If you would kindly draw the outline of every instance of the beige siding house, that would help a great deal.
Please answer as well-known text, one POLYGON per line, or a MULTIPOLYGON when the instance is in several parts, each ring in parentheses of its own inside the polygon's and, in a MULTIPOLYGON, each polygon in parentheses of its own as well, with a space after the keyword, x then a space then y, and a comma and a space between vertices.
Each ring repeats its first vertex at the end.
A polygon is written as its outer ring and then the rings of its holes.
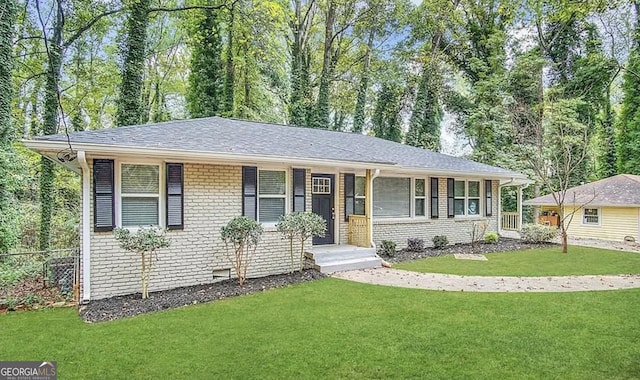
POLYGON ((363 135, 211 117, 207 118, 82 132, 65 135, 46 136, 23 142, 30 148, 80 174, 82 179, 81 270, 81 299, 86 301, 139 292, 138 258, 119 248, 112 231, 116 227, 136 228, 143 225, 156 225, 167 228, 171 246, 161 251, 150 284, 152 291, 214 282, 217 275, 231 275, 219 231, 233 216, 246 215, 262 223, 265 232, 250 269, 249 278, 284 273, 289 270, 288 243, 276 232, 275 225, 281 215, 296 211, 312 211, 322 216, 328 224, 327 235, 315 239, 308 250, 318 266, 320 252, 330 252, 333 261, 344 255, 343 266, 324 266, 327 272, 355 262, 354 255, 359 252, 369 256, 357 262, 380 265, 374 249, 383 240, 390 240, 404 248, 408 238, 421 238, 429 245, 434 235, 446 235, 451 243, 469 242, 473 223, 488 222, 490 232, 500 230, 499 189, 501 185, 527 184, 529 179, 519 173, 363 135))
MULTIPOLYGON (((574 214, 573 219, 567 231, 568 236, 575 238, 586 238, 619 241, 631 239, 640 242, 640 176, 626 174, 622 174, 598 181, 568 189, 565 196, 565 214, 574 214)), ((525 205, 540 207, 543 213, 552 215, 558 211, 557 204, 553 196, 548 195, 525 201, 525 205)), ((546 215, 541 218, 541 223, 548 222, 546 215)))

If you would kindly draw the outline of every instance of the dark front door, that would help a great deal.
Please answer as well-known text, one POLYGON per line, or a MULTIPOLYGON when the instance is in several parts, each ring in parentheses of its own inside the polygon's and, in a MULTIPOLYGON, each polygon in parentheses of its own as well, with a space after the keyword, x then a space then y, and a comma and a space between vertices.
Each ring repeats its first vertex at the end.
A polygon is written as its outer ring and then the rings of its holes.
POLYGON ((328 244, 334 244, 334 220, 335 216, 334 197, 334 175, 328 174, 312 174, 312 211, 324 218, 327 224, 327 231, 324 237, 313 237, 313 245, 328 244))

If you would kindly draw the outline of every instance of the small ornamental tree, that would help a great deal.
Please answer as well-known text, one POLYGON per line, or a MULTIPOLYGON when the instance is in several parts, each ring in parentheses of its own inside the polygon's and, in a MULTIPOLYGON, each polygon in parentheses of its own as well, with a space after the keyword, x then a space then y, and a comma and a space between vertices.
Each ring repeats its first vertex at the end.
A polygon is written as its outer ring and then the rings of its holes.
POLYGON ((227 225, 222 227, 221 232, 221 237, 225 244, 225 252, 227 257, 234 268, 241 287, 245 283, 247 271, 254 253, 261 238, 263 231, 261 224, 245 216, 234 217, 227 225))
POLYGON ((114 230, 116 239, 117 239, 121 248, 130 252, 134 252, 140 255, 141 261, 141 273, 142 299, 148 299, 148 288, 150 276, 153 268, 153 259, 154 252, 157 260, 157 249, 166 248, 170 246, 170 241, 166 236, 166 230, 155 227, 146 227, 138 229, 136 233, 132 234, 128 229, 122 228, 118 228, 114 230))
POLYGON ((304 244, 310 237, 319 236, 324 236, 327 228, 325 219, 317 214, 308 212, 295 212, 282 216, 276 227, 282 234, 284 238, 289 239, 290 243, 291 265, 291 272, 293 272, 293 263, 294 259, 293 248, 293 240, 296 239, 300 242, 300 271, 302 272, 304 268, 304 244))

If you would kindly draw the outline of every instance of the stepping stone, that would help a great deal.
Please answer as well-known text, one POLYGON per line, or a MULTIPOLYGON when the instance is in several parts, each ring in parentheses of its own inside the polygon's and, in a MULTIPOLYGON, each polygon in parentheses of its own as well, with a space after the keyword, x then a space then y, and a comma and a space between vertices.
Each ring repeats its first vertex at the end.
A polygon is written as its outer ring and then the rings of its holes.
POLYGON ((467 260, 484 261, 488 261, 488 260, 484 255, 480 254, 454 254, 454 258, 456 259, 467 260))

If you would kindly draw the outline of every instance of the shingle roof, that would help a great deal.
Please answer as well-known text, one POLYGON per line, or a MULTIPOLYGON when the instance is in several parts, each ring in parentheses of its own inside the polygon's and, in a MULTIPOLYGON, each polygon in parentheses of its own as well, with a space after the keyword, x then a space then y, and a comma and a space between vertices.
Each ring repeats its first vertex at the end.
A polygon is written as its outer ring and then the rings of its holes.
MULTIPOLYGON (((604 207, 609 206, 633 206, 640 207, 640 176, 627 174, 618 175, 568 189, 565 196, 565 205, 573 204, 580 205, 587 204, 590 206, 604 207)), ((541 206, 556 205, 553 195, 551 194, 525 201, 524 205, 541 206)))
MULTIPOLYGON (((461 158, 433 152, 361 134, 288 126, 215 117, 204 118, 72 133, 69 137, 72 144, 93 144, 111 146, 168 149, 185 151, 254 156, 265 156, 304 159, 316 159, 381 164, 393 164, 408 169, 428 169, 524 178, 523 174, 461 158)), ((35 138, 40 141, 66 142, 66 135, 51 135, 35 138)))

